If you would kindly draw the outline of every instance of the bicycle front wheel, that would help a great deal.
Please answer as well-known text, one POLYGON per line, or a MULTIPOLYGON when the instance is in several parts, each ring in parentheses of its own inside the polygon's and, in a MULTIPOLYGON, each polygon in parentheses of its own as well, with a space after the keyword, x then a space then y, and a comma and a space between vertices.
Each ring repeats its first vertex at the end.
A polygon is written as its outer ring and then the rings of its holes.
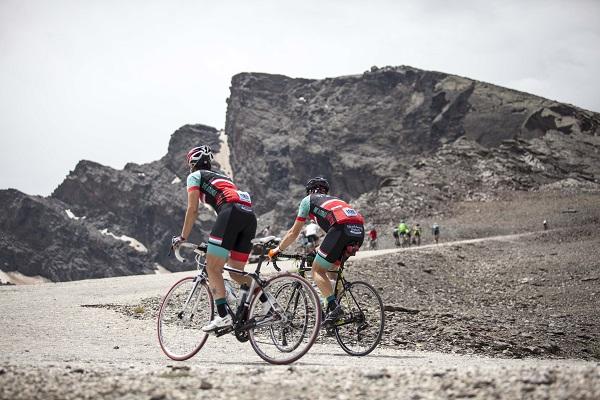
POLYGON ((249 320, 254 321, 254 325, 249 331, 251 345, 259 356, 266 361, 273 364, 289 364, 301 358, 311 347, 318 337, 321 321, 321 307, 318 296, 312 287, 306 280, 295 274, 284 274, 273 277, 269 280, 263 290, 271 299, 263 304, 259 299, 260 295, 254 296, 250 308, 249 320))
POLYGON ((173 360, 180 361, 188 359, 195 355, 206 342, 208 335, 200 329, 211 320, 214 310, 213 298, 206 281, 201 281, 193 277, 186 277, 175 283, 163 298, 158 315, 157 327, 159 343, 164 353, 173 360))
POLYGON ((343 317, 336 322, 335 331, 336 338, 339 344, 346 353, 357 356, 363 356, 368 354, 376 348, 380 341, 384 330, 384 312, 382 300, 376 290, 366 282, 356 281, 349 284, 342 292, 338 300, 344 311, 343 317))

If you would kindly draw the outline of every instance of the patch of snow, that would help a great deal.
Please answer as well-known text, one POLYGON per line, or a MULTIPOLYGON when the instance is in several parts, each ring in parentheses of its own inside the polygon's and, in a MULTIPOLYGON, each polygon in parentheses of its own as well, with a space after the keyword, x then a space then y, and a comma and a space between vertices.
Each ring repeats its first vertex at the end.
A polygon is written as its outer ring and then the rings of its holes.
POLYGON ((101 230, 100 229, 100 233, 104 235, 111 236, 116 239, 119 240, 123 241, 128 242, 130 246, 134 248, 136 250, 142 253, 146 253, 149 251, 148 250, 142 243, 135 239, 127 236, 125 235, 118 236, 110 232, 106 228, 101 230))
POLYGON ((75 216, 73 212, 69 209, 66 209, 65 211, 67 215, 70 219, 78 220, 81 218, 76 216, 75 216))
POLYGON ((298 98, 298 102, 299 101, 303 103, 306 103, 306 99, 302 96, 298 98))
POLYGON ((180 178, 176 176, 171 182, 171 184, 176 184, 181 182, 181 179, 180 178))
POLYGON ((141 172, 137 174, 139 175, 137 176, 141 177, 145 177, 146 176, 145 173, 141 172))
POLYGON ((0 281, 5 282, 9 282, 18 285, 23 285, 38 284, 50 282, 52 281, 48 279, 39 275, 31 276, 25 275, 19 272, 13 271, 3 272, 5 271, 0 270, 0 281))
POLYGON ((157 263, 155 263, 155 274, 169 274, 172 272, 170 271, 161 265, 157 263))

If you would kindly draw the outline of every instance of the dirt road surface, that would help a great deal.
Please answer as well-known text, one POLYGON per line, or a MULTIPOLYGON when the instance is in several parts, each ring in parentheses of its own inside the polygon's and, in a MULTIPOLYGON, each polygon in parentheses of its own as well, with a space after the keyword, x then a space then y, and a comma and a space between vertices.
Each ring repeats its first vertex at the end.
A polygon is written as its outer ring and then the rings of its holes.
POLYGON ((249 343, 239 343, 231 336, 210 339, 205 347, 191 360, 184 362, 171 361, 161 352, 156 336, 155 321, 151 319, 135 319, 97 305, 134 305, 143 299, 163 294, 169 286, 187 273, 126 277, 24 286, 0 286, 0 399, 39 399, 114 398, 159 400, 193 398, 233 399, 238 398, 289 399, 468 398, 600 398, 600 363, 580 360, 510 359, 480 357, 420 351, 405 351, 383 346, 367 357, 358 358, 345 355, 339 346, 319 341, 306 356, 290 366, 273 366, 266 363, 254 353, 249 343))

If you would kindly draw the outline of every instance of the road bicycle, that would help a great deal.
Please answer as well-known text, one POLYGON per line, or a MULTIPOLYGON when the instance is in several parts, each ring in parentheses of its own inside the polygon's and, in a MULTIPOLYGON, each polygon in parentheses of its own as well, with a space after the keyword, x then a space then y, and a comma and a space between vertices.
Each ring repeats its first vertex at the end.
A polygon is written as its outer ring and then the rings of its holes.
MULTIPOLYGON (((247 292, 240 291, 237 306, 229 310, 233 320, 233 325, 215 330, 210 333, 220 337, 231 332, 240 342, 249 341, 257 354, 267 362, 275 364, 288 364, 301 358, 311 347, 318 337, 322 315, 320 303, 317 293, 305 279, 297 274, 281 272, 266 280, 261 277, 260 271, 268 249, 274 246, 275 236, 252 240, 254 244, 258 244, 263 248, 255 272, 246 272, 224 266, 228 273, 251 277, 252 282, 247 292), (267 300, 263 303, 259 298, 264 293, 267 300)), ((169 358, 179 361, 188 359, 195 355, 207 341, 209 334, 201 330, 215 315, 214 299, 208 284, 205 257, 207 247, 205 243, 199 244, 183 243, 174 251, 178 261, 185 262, 179 251, 184 247, 193 251, 198 272, 196 276, 183 278, 174 284, 162 299, 158 315, 157 327, 160 346, 169 358)), ((276 271, 281 271, 275 264, 276 271)))
MULTIPOLYGON (((330 271, 336 274, 335 288, 336 300, 344 311, 343 316, 328 330, 334 334, 338 343, 346 353, 356 356, 365 356, 374 350, 380 342, 384 329, 384 312, 383 303, 379 294, 371 285, 363 281, 348 281, 344 275, 344 269, 345 261, 358 250, 358 245, 351 245, 346 248, 342 262, 337 271, 330 271)), ((312 257, 301 254, 285 254, 281 253, 272 261, 275 266, 278 259, 291 259, 299 261, 297 269, 300 276, 305 277, 307 272, 311 271, 312 257)), ((282 294, 291 292, 292 300, 296 295, 300 296, 301 288, 294 283, 290 282, 291 289, 287 287, 281 288, 282 294), (298 288, 298 294, 294 292, 298 288)), ((275 295, 276 299, 280 294, 276 291, 275 295)))

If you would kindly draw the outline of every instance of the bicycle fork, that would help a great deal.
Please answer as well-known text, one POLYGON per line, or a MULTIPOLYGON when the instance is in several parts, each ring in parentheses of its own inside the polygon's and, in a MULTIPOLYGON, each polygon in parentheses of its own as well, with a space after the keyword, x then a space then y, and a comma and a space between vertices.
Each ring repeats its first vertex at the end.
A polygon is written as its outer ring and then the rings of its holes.
POLYGON ((194 281, 194 288, 190 291, 182 310, 178 314, 179 319, 187 321, 191 321, 193 319, 194 313, 198 306, 200 300, 200 296, 196 296, 193 306, 190 313, 186 315, 186 311, 189 305, 197 290, 199 285, 203 282, 202 278, 197 277, 194 281))

